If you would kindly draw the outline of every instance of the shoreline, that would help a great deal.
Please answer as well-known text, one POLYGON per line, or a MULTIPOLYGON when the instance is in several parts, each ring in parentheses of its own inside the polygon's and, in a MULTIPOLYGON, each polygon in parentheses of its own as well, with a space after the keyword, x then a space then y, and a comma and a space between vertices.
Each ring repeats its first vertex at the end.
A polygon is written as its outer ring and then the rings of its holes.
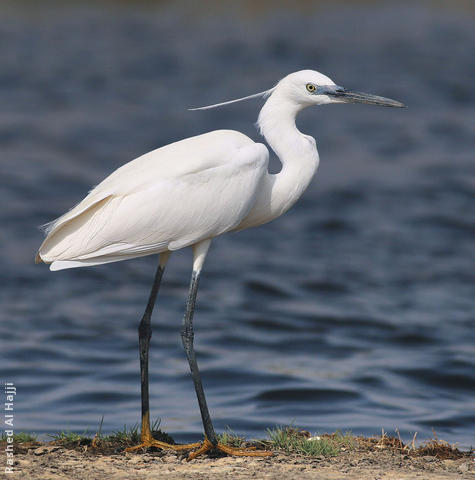
MULTIPOLYGON (((305 431, 288 428, 276 431, 281 435, 278 439, 250 443, 239 437, 229 435, 221 437, 221 442, 237 446, 252 446, 273 451, 272 457, 231 457, 216 453, 201 456, 191 461, 187 461, 187 453, 151 448, 125 453, 123 447, 138 439, 134 436, 125 434, 96 438, 66 435, 49 442, 26 441, 15 444, 14 473, 6 475, 2 472, 2 478, 28 478, 32 480, 41 480, 99 478, 106 480, 147 479, 165 478, 178 480, 189 479, 231 479, 264 478, 274 480, 289 478, 328 480, 346 479, 351 480, 410 480, 475 479, 475 462, 473 451, 463 452, 445 442, 434 439, 418 447, 413 444, 404 445, 400 439, 383 434, 379 437, 358 437, 336 433, 313 437, 305 431), (312 449, 301 450, 311 443, 312 449)), ((7 441, 0 441, 0 449, 3 453, 7 441)), ((159 436, 162 432, 156 431, 153 436, 159 436)))

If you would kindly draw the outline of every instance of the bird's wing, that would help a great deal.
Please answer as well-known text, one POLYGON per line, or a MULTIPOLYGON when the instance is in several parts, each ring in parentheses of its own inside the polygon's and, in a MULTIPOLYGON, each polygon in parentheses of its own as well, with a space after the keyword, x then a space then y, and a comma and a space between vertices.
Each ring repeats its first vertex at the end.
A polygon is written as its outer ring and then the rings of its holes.
POLYGON ((136 257, 167 250, 175 250, 218 235, 235 227, 247 214, 254 203, 260 182, 267 171, 268 151, 264 145, 255 143, 247 137, 237 132, 227 131, 216 131, 169 145, 136 159, 117 170, 93 190, 82 202, 51 225, 49 232, 38 253, 40 259, 48 263, 55 262, 54 269, 102 263, 136 257))
POLYGON ((47 234, 51 233, 68 222, 109 197, 125 195, 144 190, 147 186, 161 180, 177 178, 188 174, 216 166, 225 161, 225 155, 244 145, 254 143, 251 139, 237 131, 218 130, 172 143, 147 153, 125 164, 116 170, 90 191, 88 195, 77 205, 57 219, 43 226, 47 234))

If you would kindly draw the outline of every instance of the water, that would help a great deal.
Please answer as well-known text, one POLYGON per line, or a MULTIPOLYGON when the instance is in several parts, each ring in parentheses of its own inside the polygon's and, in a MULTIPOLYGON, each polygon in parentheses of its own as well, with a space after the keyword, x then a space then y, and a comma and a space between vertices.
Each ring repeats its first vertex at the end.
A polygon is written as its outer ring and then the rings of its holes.
MULTIPOLYGON (((474 315, 475 102, 474 11, 469 4, 453 4, 451 10, 427 2, 415 6, 396 3, 327 6, 303 1, 288 12, 270 2, 255 10, 247 3, 227 9, 218 4, 206 13, 190 5, 53 6, 39 10, 30 5, 0 9, 0 82, 1 208, 0 329, 2 341, 2 377, 17 384, 15 428, 47 434, 62 429, 95 431, 103 415, 105 432, 138 422, 140 412, 137 328, 157 261, 152 257, 99 267, 52 273, 32 261, 43 234, 35 226, 51 220, 80 200, 89 188, 121 164, 150 149, 193 134, 222 127, 238 129, 258 140, 254 127, 259 101, 208 112, 187 112, 186 107, 222 101, 266 89, 285 74, 301 68, 318 68, 345 86, 405 101, 410 109, 398 110, 354 105, 322 107, 301 113, 298 127, 317 138, 322 162, 316 179, 291 213, 264 227, 222 237, 214 243, 203 275, 196 318, 196 345, 210 407, 218 431, 230 426, 235 432, 261 438, 267 427, 291 422, 312 431, 350 430, 368 435, 397 427, 406 441, 417 430, 419 439, 431 437, 433 427, 440 437, 466 446, 473 445, 475 373, 473 321, 474 315)), ((190 269, 189 251, 172 256, 156 311, 151 353, 152 417, 162 417, 162 426, 180 441, 199 439, 203 430, 179 334, 190 269)))

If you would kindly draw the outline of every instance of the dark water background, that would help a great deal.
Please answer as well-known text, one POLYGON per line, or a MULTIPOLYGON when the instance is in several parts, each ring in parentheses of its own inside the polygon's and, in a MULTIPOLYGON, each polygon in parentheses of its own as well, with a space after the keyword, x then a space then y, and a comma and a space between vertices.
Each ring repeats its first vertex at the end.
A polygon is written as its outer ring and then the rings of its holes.
MULTIPOLYGON (((319 173, 300 202, 281 219, 261 228, 225 236, 214 242, 204 271, 196 317, 196 347, 211 411, 218 431, 230 426, 235 432, 261 438, 269 426, 292 423, 312 431, 352 430, 356 433, 373 434, 398 427, 405 441, 417 430, 420 439, 431 437, 433 427, 440 437, 467 446, 474 443, 475 345, 473 325, 475 301, 475 10, 470 2, 367 2, 289 2, 287 8, 275 2, 215 3, 199 8, 196 3, 152 4, 45 5, 2 3, 0 29, 0 191, 1 215, 0 316, 2 378, 17 385, 15 429, 49 433, 62 429, 94 431, 104 414, 104 432, 134 424, 140 417, 139 374, 136 331, 157 261, 151 257, 99 267, 52 273, 32 261, 43 234, 35 227, 56 217, 82 198, 89 188, 117 167, 144 152, 177 139, 217 128, 234 128, 259 139, 253 125, 261 103, 251 102, 208 112, 187 112, 186 107, 216 102, 266 89, 288 72, 315 67, 347 87, 396 98, 410 105, 407 111, 352 105, 322 107, 303 112, 298 127, 316 138, 321 157, 319 173)), ((151 355, 152 417, 162 417, 162 426, 181 441, 201 438, 202 426, 179 334, 191 264, 189 251, 172 256, 156 310, 151 355)))

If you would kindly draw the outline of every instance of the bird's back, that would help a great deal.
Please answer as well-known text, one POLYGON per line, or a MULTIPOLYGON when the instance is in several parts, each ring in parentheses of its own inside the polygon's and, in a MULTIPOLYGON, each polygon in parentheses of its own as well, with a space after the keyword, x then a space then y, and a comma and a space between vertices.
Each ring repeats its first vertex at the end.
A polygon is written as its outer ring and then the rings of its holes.
POLYGON ((267 170, 268 152, 265 146, 254 142, 246 136, 236 131, 219 130, 173 143, 146 154, 126 164, 115 171, 89 193, 87 197, 75 207, 47 227, 47 237, 39 249, 37 260, 52 264, 52 270, 106 263, 188 246, 206 238, 210 238, 232 229, 245 217, 253 205, 258 187, 267 170))
POLYGON ((137 190, 142 190, 145 186, 158 180, 162 180, 178 178, 211 168, 214 168, 232 161, 230 153, 246 146, 255 144, 250 138, 239 132, 231 130, 216 130, 169 144, 147 153, 125 164, 116 170, 101 182, 91 193, 98 193, 104 191, 116 192, 120 194, 130 194, 137 190))

